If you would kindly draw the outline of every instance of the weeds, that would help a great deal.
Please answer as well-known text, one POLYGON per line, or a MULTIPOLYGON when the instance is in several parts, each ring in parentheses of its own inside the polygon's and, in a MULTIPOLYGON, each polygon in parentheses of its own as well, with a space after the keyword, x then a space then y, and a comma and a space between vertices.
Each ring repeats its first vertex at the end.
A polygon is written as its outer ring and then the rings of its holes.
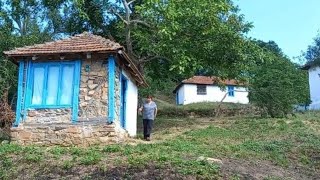
POLYGON ((73 161, 67 160, 66 159, 63 163, 63 167, 62 165, 63 169, 68 170, 70 170, 74 165, 73 161))
POLYGON ((91 165, 96 164, 101 161, 102 156, 100 152, 94 150, 90 150, 88 151, 87 152, 87 153, 81 157, 80 158, 80 163, 84 165, 91 165))
MULTIPOLYGON (((46 148, 31 146, 23 147, 11 144, 0 146, 0 179, 9 179, 18 175, 20 170, 14 171, 6 171, 13 167, 23 166, 39 168, 41 167, 36 165, 45 160, 46 163, 57 163, 62 156, 67 159, 58 163, 61 172, 68 171, 80 165, 90 165, 97 168, 101 172, 106 175, 109 170, 116 167, 121 167, 137 169, 144 169, 149 168, 150 164, 159 169, 164 169, 169 167, 171 171, 187 177, 189 176, 201 179, 207 179, 218 178, 221 172, 219 166, 205 161, 197 161, 198 157, 202 156, 223 159, 233 158, 245 161, 269 161, 283 168, 298 165, 305 168, 319 170, 320 166, 319 158, 320 150, 320 138, 317 130, 312 128, 308 122, 315 126, 320 126, 320 121, 309 114, 305 116, 300 115, 289 119, 273 119, 255 118, 229 119, 215 126, 213 122, 211 126, 204 129, 190 130, 174 138, 162 142, 151 144, 138 144, 134 146, 128 145, 110 145, 102 147, 79 148, 77 147, 66 148, 60 147, 46 148), (112 160, 108 160, 112 155, 112 160)), ((190 119, 158 119, 155 123, 155 131, 162 133, 158 136, 165 136, 171 132, 167 129, 174 127, 183 127, 187 130, 191 124, 196 124, 197 121, 190 119)), ((238 176, 233 176, 232 179, 238 179, 238 176)), ((277 179, 271 176, 266 179, 277 179)), ((90 178, 85 176, 83 179, 90 178)))

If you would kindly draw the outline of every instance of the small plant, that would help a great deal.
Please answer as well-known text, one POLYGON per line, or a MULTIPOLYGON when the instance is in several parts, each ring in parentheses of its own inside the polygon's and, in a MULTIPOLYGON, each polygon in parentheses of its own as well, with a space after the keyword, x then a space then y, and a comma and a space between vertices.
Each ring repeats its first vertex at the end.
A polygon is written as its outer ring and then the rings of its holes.
POLYGON ((0 162, 3 168, 10 169, 12 166, 12 159, 5 156, 4 157, 3 155, 2 160, 0 160, 0 162))
POLYGON ((123 149, 118 145, 111 145, 104 147, 102 151, 106 153, 112 153, 119 152, 123 149))
POLYGON ((76 156, 80 156, 86 153, 85 152, 84 150, 77 147, 72 147, 70 150, 72 155, 76 156))
POLYGON ((105 172, 106 174, 108 170, 108 166, 104 164, 101 164, 99 167, 99 169, 101 172, 105 174, 105 172))
POLYGON ((43 158, 44 157, 40 154, 27 154, 25 158, 27 162, 34 162, 32 163, 40 162, 43 158))
POLYGON ((81 164, 86 165, 91 165, 96 164, 101 161, 102 156, 101 155, 99 152, 95 151, 91 151, 93 150, 89 151, 88 151, 86 155, 83 155, 80 160, 81 164))
POLYGON ((63 169, 67 170, 71 169, 74 165, 72 161, 68 160, 67 160, 63 162, 63 169))
POLYGON ((1 145, 0 148, 0 157, 7 154, 20 152, 22 149, 22 147, 18 145, 14 144, 4 144, 6 145, 1 145))
POLYGON ((64 148, 57 146, 51 149, 50 150, 51 153, 55 155, 59 156, 66 153, 66 150, 64 148))

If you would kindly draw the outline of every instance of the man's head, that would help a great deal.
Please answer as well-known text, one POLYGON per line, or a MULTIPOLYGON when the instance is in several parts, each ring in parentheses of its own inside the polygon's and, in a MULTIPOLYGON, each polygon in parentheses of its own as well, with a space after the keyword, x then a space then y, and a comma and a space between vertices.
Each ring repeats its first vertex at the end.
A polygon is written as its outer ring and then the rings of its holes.
POLYGON ((146 100, 148 103, 151 102, 153 97, 150 95, 148 95, 146 100))

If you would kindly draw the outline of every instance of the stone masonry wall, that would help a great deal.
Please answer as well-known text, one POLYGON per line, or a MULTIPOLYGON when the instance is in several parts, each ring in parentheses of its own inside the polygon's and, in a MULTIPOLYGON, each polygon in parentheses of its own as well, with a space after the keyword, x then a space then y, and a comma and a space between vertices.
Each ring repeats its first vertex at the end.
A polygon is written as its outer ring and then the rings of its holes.
POLYGON ((86 60, 82 62, 81 73, 80 91, 79 98, 79 117, 86 119, 95 118, 107 119, 108 115, 108 74, 106 65, 102 61, 94 60, 86 60), (89 67, 89 72, 86 71, 87 66, 89 67))
POLYGON ((121 91, 120 81, 121 71, 120 69, 117 65, 115 76, 115 103, 116 109, 115 107, 115 112, 116 118, 115 116, 115 121, 120 124, 120 117, 121 101, 121 97, 120 99, 121 91))
POLYGON ((40 124, 24 126, 20 126, 16 128, 11 128, 11 138, 12 142, 17 144, 24 145, 32 145, 30 144, 48 146, 54 145, 67 146, 74 146, 72 145, 81 146, 88 146, 93 145, 118 143, 124 141, 128 137, 126 133, 119 132, 114 124, 110 125, 103 123, 96 122, 92 122, 89 124, 84 124, 80 123, 74 124, 46 124, 40 125, 40 124))
POLYGON ((27 112, 27 117, 25 122, 23 123, 41 123, 39 124, 46 123, 67 123, 71 122, 72 112, 70 108, 66 109, 39 109, 35 110, 29 109, 27 112))

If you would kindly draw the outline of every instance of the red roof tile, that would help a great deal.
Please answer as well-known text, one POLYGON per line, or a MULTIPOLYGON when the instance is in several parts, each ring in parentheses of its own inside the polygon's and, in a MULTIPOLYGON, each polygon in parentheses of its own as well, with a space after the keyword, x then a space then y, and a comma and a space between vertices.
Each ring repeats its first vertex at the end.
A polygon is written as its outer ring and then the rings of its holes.
POLYGON ((85 32, 84 33, 73 36, 69 38, 46 43, 42 44, 37 44, 32 46, 28 46, 20 48, 17 48, 13 50, 3 52, 8 56, 24 56, 42 54, 46 54, 69 53, 89 52, 106 51, 112 51, 124 48, 120 44, 105 38, 85 32))
POLYGON ((118 54, 129 64, 128 68, 132 70, 133 77, 137 80, 140 85, 148 86, 145 80, 142 75, 137 68, 134 63, 124 51, 123 52, 124 48, 120 44, 105 38, 85 32, 84 33, 73 36, 69 38, 46 43, 42 44, 38 44, 15 49, 10 51, 5 51, 4 54, 11 58, 25 56, 25 57, 29 56, 40 55, 59 54, 78 53, 89 52, 114 51, 118 54))
POLYGON ((193 76, 192 78, 186 79, 182 81, 182 83, 187 84, 200 84, 209 85, 216 84, 220 83, 226 85, 239 85, 239 84, 236 80, 230 79, 232 80, 222 80, 216 77, 212 76, 213 77, 205 76, 193 76))
POLYGON ((184 80, 177 86, 173 92, 175 92, 179 89, 182 84, 193 84, 210 85, 215 85, 219 84, 230 85, 243 85, 243 83, 239 83, 238 81, 233 79, 229 80, 221 80, 220 78, 213 76, 194 76, 192 77, 184 80))

